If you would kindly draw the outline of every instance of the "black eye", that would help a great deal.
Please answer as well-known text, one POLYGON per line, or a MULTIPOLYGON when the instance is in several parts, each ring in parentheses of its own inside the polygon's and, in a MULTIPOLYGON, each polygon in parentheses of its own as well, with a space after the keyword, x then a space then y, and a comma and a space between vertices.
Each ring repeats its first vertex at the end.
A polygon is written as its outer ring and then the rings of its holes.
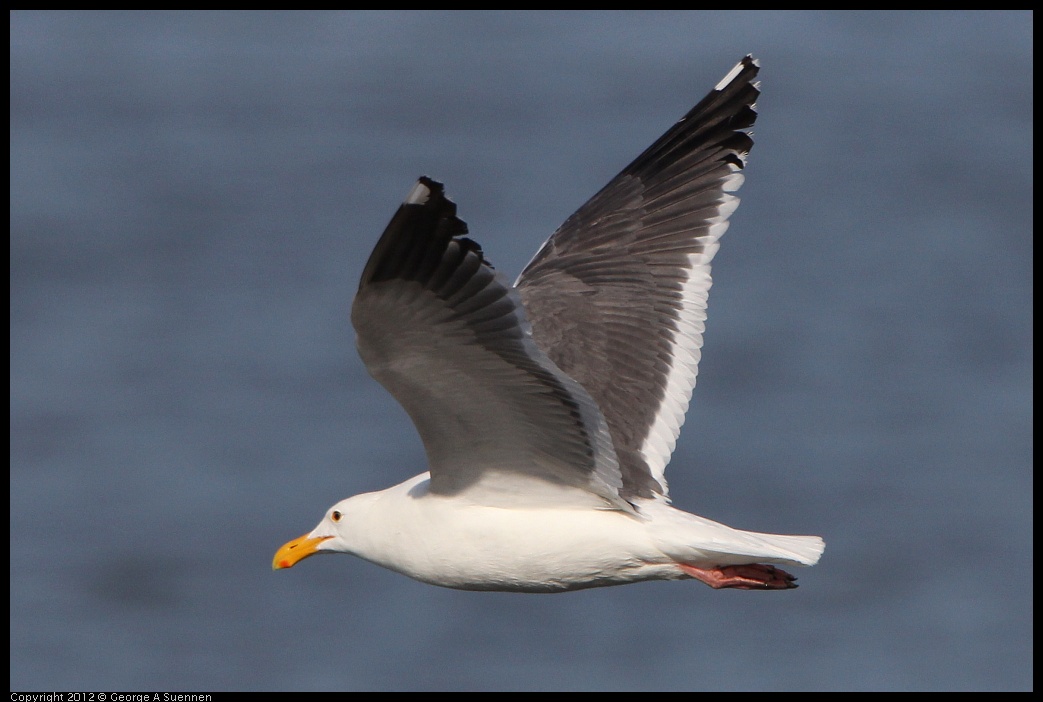
POLYGON ((342 516, 341 512, 336 510, 331 513, 331 517, 334 522, 339 522, 342 516))

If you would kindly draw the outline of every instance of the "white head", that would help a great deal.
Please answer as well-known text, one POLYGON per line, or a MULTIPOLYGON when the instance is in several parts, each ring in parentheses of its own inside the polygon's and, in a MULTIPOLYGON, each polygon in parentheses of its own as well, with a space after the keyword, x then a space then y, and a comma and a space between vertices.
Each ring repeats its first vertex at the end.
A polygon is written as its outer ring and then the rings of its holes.
POLYGON ((338 503, 329 509, 320 523, 311 532, 289 542, 279 548, 273 560, 273 569, 277 570, 291 567, 303 559, 318 553, 352 552, 345 537, 349 532, 346 522, 351 521, 346 517, 352 513, 352 501, 356 498, 348 498, 338 503))
POLYGON ((273 570, 289 568, 305 558, 318 553, 345 553, 355 555, 389 567, 394 567, 387 562, 388 542, 400 530, 394 526, 403 519, 413 521, 411 516, 403 517, 403 509, 412 516, 410 505, 425 495, 429 476, 425 473, 386 490, 359 494, 340 501, 329 509, 320 523, 309 533, 285 544, 276 553, 273 562, 273 570))

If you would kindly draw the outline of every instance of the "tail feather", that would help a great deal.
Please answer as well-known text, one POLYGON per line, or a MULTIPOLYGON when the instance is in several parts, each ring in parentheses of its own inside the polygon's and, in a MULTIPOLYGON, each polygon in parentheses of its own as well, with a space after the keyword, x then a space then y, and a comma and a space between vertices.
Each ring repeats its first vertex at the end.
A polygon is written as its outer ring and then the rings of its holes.
POLYGON ((666 505, 642 505, 642 511, 650 517, 659 545, 667 555, 681 563, 695 564, 704 563, 716 566, 743 565, 757 563, 802 566, 816 565, 825 547, 822 537, 807 535, 781 535, 738 530, 708 519, 672 508, 666 505))
POLYGON ((812 566, 816 564, 824 551, 825 545, 823 539, 817 536, 797 535, 781 535, 750 532, 744 532, 750 536, 763 543, 778 555, 788 559, 790 563, 797 563, 807 566, 812 566))

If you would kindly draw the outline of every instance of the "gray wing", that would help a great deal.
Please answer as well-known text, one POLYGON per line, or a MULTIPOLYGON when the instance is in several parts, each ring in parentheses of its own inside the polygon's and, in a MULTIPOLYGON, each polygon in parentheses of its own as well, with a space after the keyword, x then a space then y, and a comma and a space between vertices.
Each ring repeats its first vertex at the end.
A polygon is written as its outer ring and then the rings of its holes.
POLYGON ((731 194, 743 183, 742 168, 753 141, 746 131, 755 121, 758 63, 747 55, 700 103, 575 213, 552 236, 523 271, 516 284, 530 320, 535 341, 554 363, 588 391, 607 421, 620 466, 624 498, 666 496, 665 467, 674 448, 695 383, 710 285, 710 263, 739 199, 731 194))
POLYGON ((352 311, 358 349, 370 373, 397 399, 411 417, 423 441, 431 475, 431 490, 442 493, 468 492, 479 500, 515 502, 530 498, 538 501, 588 499, 591 493, 625 510, 630 508, 619 496, 621 477, 605 421, 587 392, 562 372, 533 344, 517 294, 496 275, 476 243, 462 236, 468 231, 439 182, 422 177, 386 228, 364 270, 352 311))

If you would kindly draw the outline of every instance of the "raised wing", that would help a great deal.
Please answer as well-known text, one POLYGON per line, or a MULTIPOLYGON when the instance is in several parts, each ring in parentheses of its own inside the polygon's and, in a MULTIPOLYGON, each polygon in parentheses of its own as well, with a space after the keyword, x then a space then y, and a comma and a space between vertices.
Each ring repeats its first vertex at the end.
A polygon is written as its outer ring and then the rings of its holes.
POLYGON ((758 63, 748 55, 691 111, 577 211, 550 237, 516 282, 537 344, 562 371, 582 385, 600 408, 610 430, 622 476, 624 498, 666 496, 664 470, 675 445, 695 383, 711 279, 709 266, 739 199, 732 194, 743 182, 742 168, 753 141, 745 130, 754 124, 758 63))
POLYGON ((477 244, 464 236, 467 226, 455 216, 456 206, 446 198, 441 184, 423 176, 391 220, 365 267, 352 311, 359 352, 370 373, 400 402, 415 423, 428 455, 432 491, 448 494, 467 490, 480 501, 515 503, 525 495, 544 504, 550 500, 590 501, 591 493, 619 508, 631 509, 619 496, 622 480, 604 419, 585 390, 559 370, 533 342, 527 330, 523 309, 514 291, 497 277, 477 244))

